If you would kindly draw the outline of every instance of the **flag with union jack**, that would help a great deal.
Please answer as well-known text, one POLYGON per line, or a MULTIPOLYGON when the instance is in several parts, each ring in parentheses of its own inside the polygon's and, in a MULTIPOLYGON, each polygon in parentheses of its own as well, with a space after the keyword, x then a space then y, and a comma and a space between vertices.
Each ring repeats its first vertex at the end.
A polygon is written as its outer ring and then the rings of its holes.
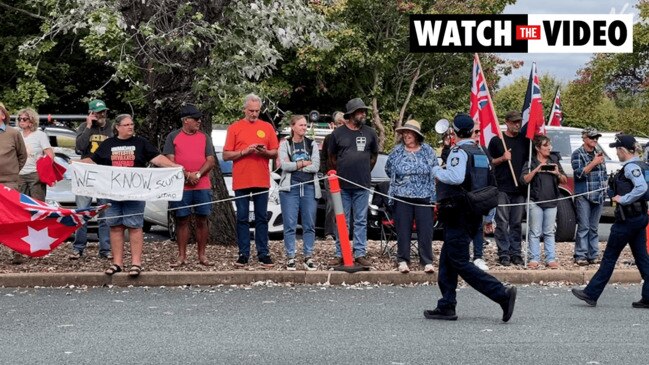
POLYGON ((56 248, 68 237, 108 205, 79 209, 65 209, 54 207, 0 184, 0 243, 19 253, 34 257, 44 256, 56 248))
POLYGON ((488 146, 491 139, 495 136, 499 136, 499 126, 493 106, 484 74, 482 70, 478 55, 474 53, 474 58, 472 76, 472 83, 470 101, 470 114, 474 121, 479 123, 479 127, 481 132, 480 141, 481 145, 488 146))
POLYGON ((535 61, 534 61, 530 74, 522 112, 522 126, 525 126, 528 122, 526 137, 532 140, 536 134, 545 134, 545 122, 543 112, 541 90, 535 61))
POLYGON ((560 95, 560 91, 559 87, 557 87, 552 108, 550 113, 548 117, 548 121, 547 125, 552 126, 562 126, 563 116, 562 108, 561 104, 560 95))

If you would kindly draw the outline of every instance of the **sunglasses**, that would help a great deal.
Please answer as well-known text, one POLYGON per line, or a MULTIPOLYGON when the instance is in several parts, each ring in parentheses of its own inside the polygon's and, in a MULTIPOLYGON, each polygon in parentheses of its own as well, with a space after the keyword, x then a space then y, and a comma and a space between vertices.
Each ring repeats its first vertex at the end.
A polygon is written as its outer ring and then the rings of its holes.
POLYGON ((18 121, 30 121, 32 120, 28 117, 19 117, 18 119, 17 117, 18 121))

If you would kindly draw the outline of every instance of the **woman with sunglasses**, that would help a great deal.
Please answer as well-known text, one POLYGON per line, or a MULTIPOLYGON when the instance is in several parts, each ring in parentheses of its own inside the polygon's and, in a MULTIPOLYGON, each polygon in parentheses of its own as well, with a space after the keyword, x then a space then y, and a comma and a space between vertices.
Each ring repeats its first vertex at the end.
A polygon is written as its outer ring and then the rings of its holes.
POLYGON ((46 184, 40 181, 36 168, 36 161, 45 155, 49 156, 54 161, 54 153, 46 133, 39 129, 39 117, 35 110, 28 108, 18 111, 18 125, 25 144, 27 149, 28 156, 25 164, 19 173, 19 191, 24 194, 41 201, 45 201, 46 191, 46 184))
POLYGON ((534 269, 539 268, 540 256, 540 239, 543 234, 546 266, 551 269, 558 269, 559 265, 556 259, 555 248, 555 225, 558 201, 556 199, 560 197, 559 184, 567 182, 567 178, 559 162, 559 155, 551 153, 552 147, 549 137, 537 134, 532 142, 536 152, 531 158, 531 162, 525 162, 520 179, 522 185, 530 185, 530 205, 528 222, 530 227, 529 238, 529 246, 530 260, 527 268, 534 269))

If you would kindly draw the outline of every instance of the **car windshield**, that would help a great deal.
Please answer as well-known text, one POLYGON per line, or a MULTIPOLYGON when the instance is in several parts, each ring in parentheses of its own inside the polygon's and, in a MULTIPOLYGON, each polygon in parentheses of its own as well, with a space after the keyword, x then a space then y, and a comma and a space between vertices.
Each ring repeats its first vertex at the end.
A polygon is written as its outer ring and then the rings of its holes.
POLYGON ((377 158, 377 161, 374 167, 371 172, 371 178, 373 181, 380 180, 389 180, 389 177, 387 175, 385 171, 385 167, 387 160, 388 155, 384 154, 379 154, 377 158))
POLYGON ((217 153, 217 159, 218 159, 221 172, 224 175, 232 175, 233 161, 225 161, 224 162, 223 157, 221 152, 217 153))

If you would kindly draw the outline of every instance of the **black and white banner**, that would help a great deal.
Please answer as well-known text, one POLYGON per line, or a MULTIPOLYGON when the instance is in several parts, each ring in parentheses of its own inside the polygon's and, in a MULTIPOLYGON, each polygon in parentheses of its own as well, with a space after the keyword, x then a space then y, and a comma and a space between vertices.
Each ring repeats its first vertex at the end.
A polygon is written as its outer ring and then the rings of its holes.
POLYGON ((508 53, 633 53, 633 14, 506 14, 488 15, 458 14, 438 15, 419 14, 410 16, 410 52, 473 52, 508 53))

